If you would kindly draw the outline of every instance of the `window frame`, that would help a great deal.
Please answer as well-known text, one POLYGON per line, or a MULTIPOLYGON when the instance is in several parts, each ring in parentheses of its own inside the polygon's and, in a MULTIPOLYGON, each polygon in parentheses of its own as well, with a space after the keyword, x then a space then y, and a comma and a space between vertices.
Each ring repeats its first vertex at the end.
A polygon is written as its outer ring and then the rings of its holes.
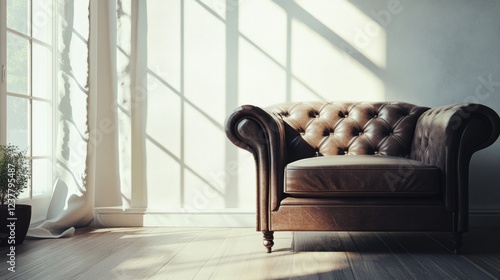
POLYGON ((56 117, 57 91, 57 72, 58 66, 57 61, 57 10, 57 0, 48 0, 52 3, 47 6, 51 9, 52 15, 48 18, 52 20, 52 27, 51 42, 48 43, 34 37, 33 30, 33 0, 26 0, 29 4, 29 8, 28 17, 30 21, 28 28, 28 35, 7 27, 7 1, 0 1, 0 107, 0 144, 7 144, 7 96, 26 99, 28 103, 28 147, 28 158, 30 167, 33 167, 33 160, 38 160, 47 159, 51 164, 49 169, 51 174, 49 185, 43 194, 35 195, 33 189, 33 180, 28 181, 29 186, 21 195, 18 202, 20 203, 32 205, 32 222, 37 222, 46 219, 46 214, 49 207, 50 201, 55 180, 55 158, 54 153, 55 149, 56 129, 55 123, 56 117), (28 76, 28 91, 26 95, 15 93, 11 93, 7 91, 7 78, 8 73, 7 64, 7 35, 9 33, 29 41, 28 76), (45 47, 52 54, 51 61, 52 67, 51 80, 52 86, 47 98, 33 96, 33 48, 34 44, 45 47), (43 102, 49 104, 49 112, 51 124, 49 133, 52 141, 48 144, 50 149, 47 155, 41 156, 33 156, 32 152, 33 142, 33 106, 33 101, 38 102, 43 102))

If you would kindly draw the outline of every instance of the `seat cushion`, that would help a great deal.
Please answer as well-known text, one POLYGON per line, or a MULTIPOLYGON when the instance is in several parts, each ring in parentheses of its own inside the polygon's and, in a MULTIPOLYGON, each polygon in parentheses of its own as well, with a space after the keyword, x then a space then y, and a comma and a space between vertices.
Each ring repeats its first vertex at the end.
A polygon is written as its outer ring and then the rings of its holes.
POLYGON ((428 196, 438 194, 440 190, 440 171, 437 167, 413 160, 399 157, 367 155, 346 155, 344 156, 330 156, 316 157, 299 160, 288 164, 285 171, 285 184, 284 189, 287 194, 298 197, 327 197, 350 196, 385 196, 389 197, 408 196, 428 196))

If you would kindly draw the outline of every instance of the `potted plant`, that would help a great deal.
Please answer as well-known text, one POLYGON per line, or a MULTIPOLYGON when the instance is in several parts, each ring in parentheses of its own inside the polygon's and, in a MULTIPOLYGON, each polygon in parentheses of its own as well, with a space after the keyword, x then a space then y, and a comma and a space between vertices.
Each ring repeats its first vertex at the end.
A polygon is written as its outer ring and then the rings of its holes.
POLYGON ((17 204, 18 197, 26 187, 31 175, 29 163, 26 157, 26 151, 20 151, 17 146, 9 144, 10 145, 0 145, 0 246, 14 246, 22 243, 28 230, 31 218, 31 205, 21 204, 17 204))

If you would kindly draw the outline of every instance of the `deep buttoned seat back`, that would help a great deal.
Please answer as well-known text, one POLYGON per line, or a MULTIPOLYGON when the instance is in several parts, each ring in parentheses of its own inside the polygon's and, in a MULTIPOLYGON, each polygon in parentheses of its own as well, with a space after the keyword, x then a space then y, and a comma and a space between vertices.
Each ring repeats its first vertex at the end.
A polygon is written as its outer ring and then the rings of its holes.
POLYGON ((421 114, 430 109, 400 102, 382 103, 375 103, 311 102, 309 103, 300 103, 284 104, 270 107, 266 109, 280 116, 289 129, 286 132, 286 154, 289 162, 301 158, 317 156, 348 155, 385 155, 403 157, 409 157, 416 124, 421 114))

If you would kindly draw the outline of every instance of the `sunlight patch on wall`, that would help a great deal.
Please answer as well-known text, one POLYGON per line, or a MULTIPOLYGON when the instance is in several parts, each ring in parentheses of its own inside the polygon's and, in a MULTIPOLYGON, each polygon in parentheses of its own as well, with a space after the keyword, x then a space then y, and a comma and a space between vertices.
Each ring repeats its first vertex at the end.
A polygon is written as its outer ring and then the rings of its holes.
POLYGON ((145 137, 146 182, 148 187, 146 199, 149 208, 181 208, 181 164, 180 160, 182 152, 181 120, 182 116, 181 107, 182 102, 181 93, 181 16, 180 1, 173 1, 149 0, 147 6, 147 75, 145 80, 138 82, 136 91, 147 90, 147 97, 142 101, 147 103, 145 137))
POLYGON ((179 92, 181 89, 181 35, 181 16, 180 1, 148 0, 147 4, 148 38, 147 50, 148 54, 148 68, 164 82, 179 92))
POLYGON ((291 100, 294 101, 306 101, 313 100, 332 101, 331 98, 331 94, 327 93, 323 96, 317 93, 302 82, 295 78, 293 78, 291 82, 291 100))
POLYGON ((185 159, 184 157, 186 181, 185 182, 185 198, 186 208, 192 202, 190 196, 196 192, 201 192, 205 193, 206 188, 215 192, 209 192, 210 200, 210 204, 206 207, 224 208, 223 199, 222 195, 225 190, 225 184, 217 184, 214 175, 225 169, 225 163, 224 153, 226 136, 223 127, 216 124, 204 115, 196 108, 186 105, 185 114, 185 137, 184 141, 185 159))
POLYGON ((285 101, 286 93, 286 73, 284 68, 276 63, 255 46, 243 39, 240 39, 239 48, 239 74, 238 79, 239 83, 238 94, 238 104, 249 104, 265 106, 285 101))
POLYGON ((146 174, 148 187, 147 194, 147 202, 148 208, 158 209, 167 208, 181 208, 180 199, 181 195, 180 168, 180 163, 166 152, 162 147, 147 139, 146 142, 146 150, 147 156, 146 160, 147 170, 146 174))
POLYGON ((190 210, 197 211, 201 211, 209 209, 220 209, 224 208, 224 199, 222 194, 224 190, 218 189, 219 185, 210 185, 205 182, 203 178, 200 178, 199 174, 188 169, 185 173, 185 193, 187 194, 184 198, 184 208, 190 210))
POLYGON ((247 209, 255 208, 255 179, 253 175, 255 167, 251 154, 245 151, 228 151, 227 138, 224 132, 224 123, 228 113, 227 101, 264 106, 288 101, 311 100, 380 100, 384 98, 384 85, 379 76, 385 66, 385 34, 383 28, 365 45, 362 37, 356 33, 356 29, 372 28, 373 21, 349 2, 342 0, 317 4, 301 1, 287 9, 273 1, 257 0, 236 2, 219 0, 175 1, 149 0, 148 4, 147 31, 147 80, 137 82, 147 90, 146 128, 146 153, 147 203, 149 208, 167 209, 180 208, 195 210, 224 209, 228 204, 247 209), (231 24, 237 24, 238 29, 226 26, 226 13, 231 24), (358 56, 350 55, 343 44, 348 45, 358 56), (236 72, 227 73, 226 66, 236 72), (328 28, 318 28, 319 23, 328 28), (304 18, 304 13, 312 15, 304 18))
POLYGON ((385 29, 379 23, 363 12, 348 0, 338 0, 332 1, 328 0, 314 1, 309 1, 299 0, 295 2, 345 41, 339 48, 345 50, 352 47, 360 53, 365 56, 379 67, 386 68, 386 48, 387 37, 385 29))
POLYGON ((148 11, 147 80, 138 83, 147 90, 146 133, 147 189, 147 202, 149 208, 167 209, 183 208, 200 209, 204 207, 213 208, 224 208, 224 197, 225 185, 218 182, 213 175, 225 168, 224 148, 226 138, 223 127, 226 116, 226 79, 225 54, 226 46, 226 25, 221 19, 224 14, 216 12, 218 1, 166 1, 154 0, 147 2, 148 11), (215 198, 209 191, 215 190, 215 198), (208 204, 200 203, 207 200, 208 204))
POLYGON ((257 0, 253 1, 240 1, 239 18, 239 52, 238 61, 239 65, 238 78, 238 104, 249 104, 268 105, 279 102, 283 102, 286 97, 286 72, 285 72, 287 53, 287 31, 286 14, 281 8, 271 1, 263 0, 257 0))
POLYGON ((225 25, 207 10, 194 1, 185 1, 185 50, 184 57, 185 67, 184 78, 186 82, 184 84, 184 91, 185 97, 208 116, 223 125, 225 117, 225 59, 226 55, 225 50, 225 25))
POLYGON ((292 20, 292 74, 302 81, 314 92, 330 100, 379 100, 384 98, 384 85, 382 80, 368 70, 366 66, 361 64, 329 41, 325 36, 319 34, 301 21, 292 20))
POLYGON ((214 15, 213 11, 195 1, 184 1, 184 81, 183 86, 185 99, 184 104, 184 140, 183 144, 184 156, 184 199, 183 203, 184 208, 200 210, 214 208, 224 208, 224 197, 225 185, 216 184, 212 175, 225 168, 224 147, 226 139, 223 126, 226 115, 225 109, 226 95, 226 27, 223 21, 214 15))
POLYGON ((239 11, 239 29, 240 33, 273 59, 283 66, 286 65, 286 60, 287 48, 286 44, 287 40, 286 23, 287 20, 285 11, 280 7, 271 1, 267 0, 252 0, 250 1, 240 1, 242 7, 239 11))
POLYGON ((179 96, 161 82, 154 77, 148 74, 148 86, 147 111, 146 134, 165 149, 178 158, 180 158, 181 146, 181 122, 179 121, 181 117, 181 100, 179 96))

